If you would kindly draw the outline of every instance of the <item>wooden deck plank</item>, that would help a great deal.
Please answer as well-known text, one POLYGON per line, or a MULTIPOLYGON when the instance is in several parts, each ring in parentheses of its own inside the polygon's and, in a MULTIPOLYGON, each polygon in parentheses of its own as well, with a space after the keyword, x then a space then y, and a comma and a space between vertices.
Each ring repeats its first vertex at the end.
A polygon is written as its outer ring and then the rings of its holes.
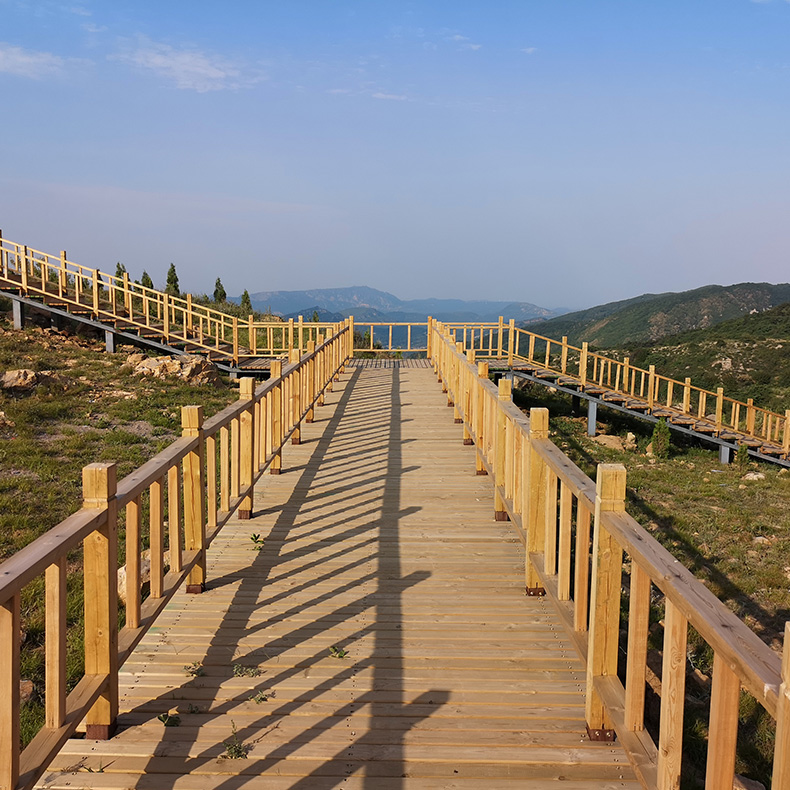
POLYGON ((136 788, 336 787, 415 788, 578 787, 633 788, 638 785, 620 745, 589 742, 584 727, 584 668, 561 621, 545 599, 524 596, 522 548, 506 523, 494 521, 490 480, 474 475, 474 449, 462 446, 460 431, 430 370, 418 360, 358 360, 316 412, 316 422, 303 426, 301 445, 287 448, 282 475, 264 477, 255 492, 252 521, 231 521, 213 543, 208 558, 208 590, 200 595, 177 594, 121 671, 120 733, 109 742, 70 741, 40 783, 45 787, 136 788), (234 728, 247 749, 246 759, 222 758, 234 728), (180 726, 164 727, 158 716, 179 716, 180 726), (264 548, 256 552, 249 537, 254 532, 264 537, 264 548), (199 665, 198 677, 184 670, 199 665))

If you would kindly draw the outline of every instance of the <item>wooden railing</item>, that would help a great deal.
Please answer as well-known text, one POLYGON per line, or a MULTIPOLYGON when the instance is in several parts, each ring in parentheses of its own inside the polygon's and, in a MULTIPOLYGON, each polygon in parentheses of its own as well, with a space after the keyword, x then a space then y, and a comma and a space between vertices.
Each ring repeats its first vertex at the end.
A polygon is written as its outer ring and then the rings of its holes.
POLYGON ((691 624, 714 653, 708 746, 706 788, 732 788, 736 753, 740 689, 746 690, 777 721, 772 790, 790 789, 790 624, 786 627, 783 660, 651 536, 625 511, 626 473, 621 465, 600 465, 595 483, 549 440, 547 409, 532 409, 528 418, 512 403, 510 382, 503 378, 496 387, 488 378, 488 361, 477 362, 476 350, 466 349, 449 328, 436 323, 431 340, 434 366, 463 431, 464 443, 476 445, 477 472, 491 475, 495 493, 494 514, 498 520, 510 520, 525 548, 525 585, 528 595, 547 594, 553 599, 587 665, 586 722, 591 739, 611 739, 616 732, 644 786, 664 790, 679 787, 684 721, 687 631, 691 624), (658 744, 654 743, 645 727, 645 688, 649 616, 654 587, 664 599, 663 670, 658 744), (621 616, 624 554, 630 561, 628 616, 621 616), (617 675, 621 628, 627 630, 627 663, 623 680, 617 675))
POLYGON ((270 379, 256 387, 252 377, 240 380, 240 400, 204 422, 201 406, 182 408, 183 437, 119 482, 114 464, 91 464, 83 469, 83 507, 0 565, 0 745, 0 790, 31 788, 63 744, 85 719, 89 738, 106 738, 112 733, 118 711, 118 670, 183 582, 188 592, 201 593, 206 580, 206 549, 236 510, 240 518, 251 517, 253 484, 267 469, 276 475, 281 469, 281 454, 287 442, 299 443, 301 421, 309 422, 351 353, 352 335, 348 322, 334 326, 328 338, 308 341, 305 355, 294 349, 287 364, 275 359, 270 379), (20 609, 24 589, 45 576, 46 634, 45 725, 20 754, 20 609), (67 694, 66 582, 67 564, 81 547, 84 582, 84 675, 67 694), (118 631, 117 572, 121 553, 126 563, 125 625, 118 631), (150 546, 150 593, 143 599, 140 545, 145 536, 150 546), (125 551, 118 552, 118 512, 125 509, 125 551))
POLYGON ((729 431, 741 434, 732 441, 772 443, 785 458, 790 454, 790 408, 782 414, 756 406, 752 399, 741 401, 724 395, 723 387, 713 391, 693 385, 690 378, 680 381, 657 373, 654 366, 645 369, 632 365, 627 357, 621 360, 590 351, 587 342, 579 347, 568 344, 567 337, 557 340, 515 327, 514 321, 505 324, 501 318, 498 324, 449 324, 445 326, 465 350, 474 350, 477 358, 502 359, 509 366, 523 361, 576 381, 582 389, 604 388, 612 392, 644 401, 650 411, 671 410, 675 416, 691 420, 708 419, 717 435, 729 431))
POLYGON ((127 272, 121 277, 69 261, 64 250, 56 256, 2 238, 0 233, 0 287, 17 290, 21 296, 56 301, 70 312, 86 314, 97 321, 120 323, 120 328, 159 337, 164 344, 186 343, 194 350, 236 365, 248 359, 285 354, 293 347, 302 351, 321 334, 325 335, 334 325, 326 322, 305 322, 300 316, 299 320, 260 322, 251 315, 246 321, 194 301, 191 295, 175 296, 131 281, 127 272))

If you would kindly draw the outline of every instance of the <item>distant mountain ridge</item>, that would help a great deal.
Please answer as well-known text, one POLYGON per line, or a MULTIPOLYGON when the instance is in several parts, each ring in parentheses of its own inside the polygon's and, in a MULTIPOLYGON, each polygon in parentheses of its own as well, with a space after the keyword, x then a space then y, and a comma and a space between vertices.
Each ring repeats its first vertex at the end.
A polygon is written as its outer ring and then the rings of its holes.
POLYGON ((254 309, 264 311, 269 310, 285 317, 303 315, 307 318, 317 311, 319 316, 332 314, 344 317, 353 314, 358 320, 379 321, 424 321, 430 315, 439 320, 447 322, 495 322, 501 314, 507 321, 512 318, 521 324, 558 315, 556 311, 525 302, 447 299, 434 298, 411 300, 402 300, 392 294, 365 286, 343 288, 318 289, 299 291, 266 291, 249 294, 254 309))
POLYGON ((790 301, 790 284, 742 283, 729 286, 710 285, 688 291, 648 294, 566 314, 543 321, 530 323, 529 330, 553 338, 568 337, 570 343, 577 345, 584 341, 597 348, 611 348, 628 345, 648 345, 664 338, 684 332, 711 327, 722 322, 755 312, 761 312, 790 301))

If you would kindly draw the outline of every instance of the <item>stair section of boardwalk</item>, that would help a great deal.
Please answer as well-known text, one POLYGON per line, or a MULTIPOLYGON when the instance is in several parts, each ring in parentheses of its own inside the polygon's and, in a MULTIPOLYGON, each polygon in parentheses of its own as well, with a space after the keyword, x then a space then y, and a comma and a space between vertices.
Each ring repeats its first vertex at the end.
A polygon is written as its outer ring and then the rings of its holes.
POLYGON ((617 744, 591 743, 584 734, 584 668, 548 601, 524 595, 523 550, 506 523, 494 521, 490 481, 474 474, 474 448, 462 446, 462 434, 429 368, 350 367, 304 432, 302 445, 287 448, 282 476, 266 476, 257 488, 252 521, 230 522, 210 549, 208 590, 200 595, 178 594, 122 671, 120 731, 110 742, 70 740, 41 783, 50 788, 166 788, 213 790, 244 788, 547 788, 637 788, 628 760, 617 744), (264 540, 260 551, 250 536, 264 540))

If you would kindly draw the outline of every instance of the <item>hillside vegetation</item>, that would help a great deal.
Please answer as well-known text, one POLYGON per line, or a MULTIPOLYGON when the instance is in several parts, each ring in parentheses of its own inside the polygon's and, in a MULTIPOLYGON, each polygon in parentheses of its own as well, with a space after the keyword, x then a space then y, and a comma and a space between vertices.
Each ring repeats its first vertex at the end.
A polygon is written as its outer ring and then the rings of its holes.
POLYGON ((783 413, 790 405, 790 302, 767 311, 724 322, 705 330, 698 330, 667 338, 661 345, 624 347, 618 350, 618 356, 630 356, 632 363, 644 368, 653 365, 664 375, 682 380, 689 375, 695 385, 711 389, 722 386, 727 395, 744 401, 752 397, 757 405, 783 413))
POLYGON ((709 328, 724 321, 740 317, 755 311, 764 311, 790 301, 790 284, 742 283, 729 286, 711 285, 696 289, 677 293, 648 294, 571 313, 544 321, 529 324, 529 330, 552 338, 567 336, 571 344, 578 345, 585 341, 595 348, 607 348, 648 345, 679 333, 709 328))

